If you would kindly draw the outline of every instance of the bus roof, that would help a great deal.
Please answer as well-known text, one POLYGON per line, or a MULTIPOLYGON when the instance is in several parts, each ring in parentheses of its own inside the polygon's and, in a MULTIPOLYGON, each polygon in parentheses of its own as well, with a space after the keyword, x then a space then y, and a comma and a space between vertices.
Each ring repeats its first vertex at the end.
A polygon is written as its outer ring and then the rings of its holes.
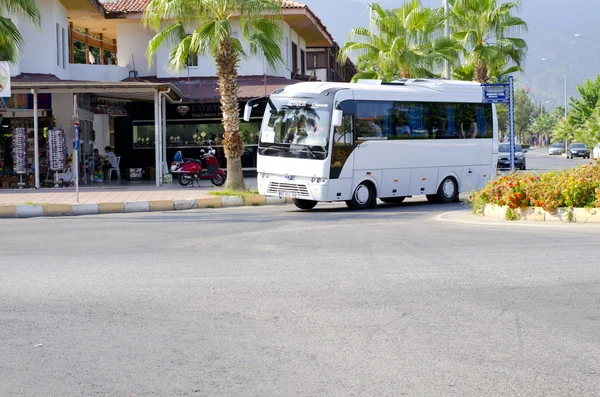
POLYGON ((403 79, 387 83, 377 80, 360 80, 356 83, 318 82, 303 82, 287 86, 283 89, 273 93, 292 96, 300 96, 303 94, 311 94, 316 95, 344 90, 352 90, 355 96, 361 97, 373 95, 382 95, 387 98, 398 95, 415 95, 419 97, 434 97, 439 96, 459 98, 471 102, 481 102, 483 94, 481 84, 474 82, 452 80, 434 79, 403 79))

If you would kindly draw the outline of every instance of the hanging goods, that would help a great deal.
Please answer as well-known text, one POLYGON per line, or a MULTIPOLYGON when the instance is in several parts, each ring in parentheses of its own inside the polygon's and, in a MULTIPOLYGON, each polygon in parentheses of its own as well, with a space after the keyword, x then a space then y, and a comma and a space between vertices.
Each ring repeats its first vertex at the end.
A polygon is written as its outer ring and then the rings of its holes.
POLYGON ((60 129, 54 129, 48 131, 47 138, 47 147, 48 165, 51 170, 56 171, 65 170, 66 146, 65 135, 64 130, 60 129))
POLYGON ((67 154, 65 134, 63 129, 54 129, 48 131, 47 138, 47 160, 49 169, 54 171, 54 186, 57 187, 61 186, 68 187, 72 178, 72 174, 70 169, 67 170, 66 159, 67 154))
POLYGON ((27 144, 27 132, 25 128, 20 127, 13 130, 13 140, 12 144, 13 152, 14 168, 14 172, 18 174, 23 174, 27 173, 27 160, 26 156, 27 144))

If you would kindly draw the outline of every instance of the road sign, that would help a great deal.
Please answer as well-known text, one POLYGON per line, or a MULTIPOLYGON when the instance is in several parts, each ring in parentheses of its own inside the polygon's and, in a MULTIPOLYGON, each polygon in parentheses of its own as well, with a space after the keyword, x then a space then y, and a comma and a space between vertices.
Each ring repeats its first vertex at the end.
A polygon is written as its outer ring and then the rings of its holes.
POLYGON ((79 151, 80 149, 80 142, 79 129, 80 127, 78 122, 76 122, 74 126, 74 128, 75 150, 79 151))
POLYGON ((515 150, 514 131, 514 87, 513 76, 508 76, 508 84, 482 84, 483 98, 483 103, 507 103, 509 108, 509 128, 510 168, 511 172, 514 171, 515 150))
POLYGON ((510 94, 510 88, 509 84, 482 84, 483 96, 483 103, 508 103, 510 94))

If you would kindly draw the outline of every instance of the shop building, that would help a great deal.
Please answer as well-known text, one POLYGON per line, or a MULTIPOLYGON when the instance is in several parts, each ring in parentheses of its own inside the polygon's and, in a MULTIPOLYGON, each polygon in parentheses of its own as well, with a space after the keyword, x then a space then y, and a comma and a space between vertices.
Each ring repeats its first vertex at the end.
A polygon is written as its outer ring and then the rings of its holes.
MULTIPOLYGON (((94 0, 37 0, 42 16, 41 31, 21 20, 17 24, 25 40, 22 61, 11 68, 12 96, 0 103, 4 136, 10 135, 10 129, 24 124, 32 136, 37 134, 40 174, 44 174, 44 128, 60 127, 64 129, 68 143, 74 140, 74 112, 78 113, 83 147, 80 160, 88 165, 93 148, 111 146, 121 159, 120 170, 126 179, 130 170, 144 169, 144 178, 162 182, 162 175, 176 151, 183 150, 185 156, 193 157, 212 139, 222 165, 226 166, 220 143, 223 132, 214 60, 201 55, 177 75, 168 74, 165 67, 170 49, 164 46, 158 53, 150 66, 144 52, 154 33, 141 25, 141 17, 150 0, 126 0, 101 2, 94 0)), ((332 37, 317 16, 305 5, 292 1, 282 0, 284 37, 282 43, 284 62, 273 69, 258 57, 241 60, 239 68, 240 106, 241 112, 247 100, 300 81, 315 80, 349 81, 355 71, 350 61, 341 66, 332 55, 338 48, 332 37), (326 62, 314 61, 320 53, 326 54, 326 62)), ((256 149, 260 114, 258 118, 242 125, 241 130, 246 149, 243 160, 243 168, 250 171, 255 168, 256 149)), ((10 165, 8 144, 0 141, 0 160, 6 172, 10 165)))

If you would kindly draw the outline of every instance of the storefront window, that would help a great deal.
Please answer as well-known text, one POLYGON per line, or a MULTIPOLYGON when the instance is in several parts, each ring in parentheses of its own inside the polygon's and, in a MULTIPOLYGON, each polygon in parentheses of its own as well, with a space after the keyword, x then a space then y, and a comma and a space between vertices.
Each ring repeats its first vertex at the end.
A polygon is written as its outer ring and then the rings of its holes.
MULTIPOLYGON (((223 135, 224 131, 221 123, 176 122, 178 123, 167 123, 166 140, 167 148, 205 147, 211 140, 213 145, 217 146, 222 145, 223 135)), ((134 149, 145 149, 154 148, 155 145, 154 124, 147 122, 133 123, 133 143, 134 149)), ((258 136, 260 125, 260 121, 253 121, 246 123, 240 123, 240 132, 244 145, 256 145, 258 141, 258 136)))

